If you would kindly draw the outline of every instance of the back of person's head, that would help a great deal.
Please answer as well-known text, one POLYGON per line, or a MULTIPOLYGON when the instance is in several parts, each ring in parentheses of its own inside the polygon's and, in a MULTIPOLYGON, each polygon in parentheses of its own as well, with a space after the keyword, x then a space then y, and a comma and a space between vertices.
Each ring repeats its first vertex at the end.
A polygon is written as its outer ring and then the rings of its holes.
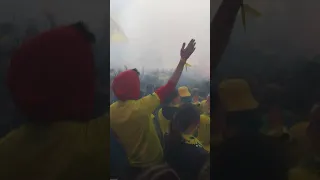
POLYGON ((199 89, 197 88, 193 88, 191 94, 193 96, 199 96, 199 89))
MULTIPOLYGON (((12 56, 7 76, 7 83, 14 102, 17 107, 29 120, 36 121, 79 120, 89 120, 93 110, 95 85, 94 60, 91 44, 92 41, 86 37, 85 33, 79 30, 80 25, 72 25, 55 28, 42 33, 31 39, 24 42, 12 56)), ((84 30, 88 33, 90 31, 84 30)))
POLYGON ((182 133, 190 130, 190 126, 192 128, 196 128, 199 123, 200 119, 200 114, 199 109, 196 108, 193 104, 189 103, 188 103, 180 106, 177 112, 174 116, 173 122, 170 124, 172 124, 174 128, 178 129, 182 133))
POLYGON ((70 26, 72 26, 76 29, 83 34, 83 35, 90 43, 94 43, 96 42, 95 35, 89 31, 87 25, 84 23, 80 21, 80 22, 75 23, 70 26))
POLYGON ((139 99, 140 95, 140 87, 139 72, 135 69, 131 69, 133 70, 127 70, 120 73, 115 77, 113 81, 111 86, 114 93, 117 98, 118 99, 122 101, 131 100, 135 100, 139 99))
POLYGON ((166 164, 163 164, 159 165, 153 166, 149 168, 144 171, 138 176, 136 180, 180 180, 180 179, 177 173, 171 168, 167 165, 166 164))
POLYGON ((187 103, 189 104, 184 104, 179 107, 170 124, 170 128, 167 143, 168 145, 167 150, 169 150, 173 148, 180 143, 182 139, 181 134, 184 133, 192 133, 197 127, 200 121, 200 113, 198 109, 192 104, 187 103))

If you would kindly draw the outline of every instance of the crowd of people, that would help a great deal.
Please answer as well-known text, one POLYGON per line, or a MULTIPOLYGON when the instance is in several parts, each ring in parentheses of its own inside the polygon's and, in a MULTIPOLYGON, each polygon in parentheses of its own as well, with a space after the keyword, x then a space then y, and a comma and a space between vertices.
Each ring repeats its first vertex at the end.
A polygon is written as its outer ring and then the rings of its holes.
MULTIPOLYGON (((176 69, 171 77, 165 85, 154 89, 153 86, 149 86, 144 94, 140 94, 140 88, 139 73, 136 69, 123 71, 116 76, 112 82, 112 90, 117 100, 111 104, 110 109, 111 147, 111 153, 110 156, 114 158, 110 165, 112 176, 116 178, 127 176, 133 179, 143 172, 149 167, 163 164, 165 163, 173 169, 181 179, 197 179, 203 166, 210 162, 210 94, 206 97, 199 97, 198 93, 199 89, 192 89, 192 94, 187 86, 182 86, 175 89, 185 65, 186 61, 194 51, 195 40, 191 40, 186 48, 182 47, 181 52, 181 59, 176 69)), ((211 171, 204 171, 205 174, 211 171)))
MULTIPOLYGON (((314 106, 309 113, 299 114, 300 119, 289 117, 279 99, 281 92, 275 88, 270 88, 271 94, 262 102, 253 95, 254 88, 244 78, 226 78, 210 86, 210 93, 203 96, 198 93, 203 90, 178 85, 181 75, 188 60, 195 50, 196 41, 193 39, 187 44, 182 45, 176 67, 168 81, 159 87, 149 86, 146 91, 141 92, 140 72, 136 69, 128 69, 117 74, 112 80, 110 90, 102 90, 96 70, 92 45, 95 41, 95 37, 82 22, 56 27, 28 39, 13 53, 7 73, 6 82, 15 106, 23 117, 24 121, 0 140, 0 179, 6 180, 25 179, 44 180, 87 179, 160 180, 207 180, 211 179, 226 180, 241 178, 249 180, 319 180, 319 161, 320 145, 317 140, 320 136, 320 103, 314 98, 314 106)), ((211 70, 215 70, 228 43, 237 12, 242 5, 242 0, 224 0, 211 25, 211 56, 213 60, 211 70)))

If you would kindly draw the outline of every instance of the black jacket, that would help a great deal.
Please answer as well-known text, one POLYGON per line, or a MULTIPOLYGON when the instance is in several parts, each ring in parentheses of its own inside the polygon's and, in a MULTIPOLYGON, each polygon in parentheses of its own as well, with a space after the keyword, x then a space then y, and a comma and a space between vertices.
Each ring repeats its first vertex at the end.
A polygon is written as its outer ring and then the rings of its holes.
MULTIPOLYGON (((182 141, 181 142, 181 143, 176 145, 174 148, 167 149, 166 147, 165 152, 165 156, 166 160, 171 167, 177 172, 181 179, 182 180, 197 180, 199 176, 199 174, 203 167, 206 162, 210 157, 209 153, 202 148, 195 145, 187 144, 182 141)), ((166 139, 169 137, 165 136, 165 142, 169 142, 166 139)), ((165 146, 168 147, 168 145, 165 146)))

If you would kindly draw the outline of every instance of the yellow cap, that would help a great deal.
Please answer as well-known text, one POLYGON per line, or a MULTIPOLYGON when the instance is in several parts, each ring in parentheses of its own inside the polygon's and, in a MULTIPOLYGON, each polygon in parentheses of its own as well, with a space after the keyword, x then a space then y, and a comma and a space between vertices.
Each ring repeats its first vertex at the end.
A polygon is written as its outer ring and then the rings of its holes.
POLYGON ((221 100, 221 101, 226 107, 228 112, 237 111, 241 111, 253 109, 257 108, 259 104, 254 98, 251 92, 251 90, 248 84, 245 80, 241 79, 229 79, 224 81, 219 84, 219 93, 221 100))
POLYGON ((182 97, 188 97, 192 95, 190 93, 188 87, 184 86, 182 86, 178 88, 178 92, 181 98, 182 97))

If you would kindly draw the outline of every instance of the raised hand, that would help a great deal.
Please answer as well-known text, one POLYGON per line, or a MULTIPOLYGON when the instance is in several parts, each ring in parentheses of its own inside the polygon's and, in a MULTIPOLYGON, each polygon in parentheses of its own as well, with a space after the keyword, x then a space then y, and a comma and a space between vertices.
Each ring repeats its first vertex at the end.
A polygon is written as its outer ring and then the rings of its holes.
POLYGON ((192 55, 196 48, 195 47, 196 43, 194 39, 191 39, 187 46, 188 47, 185 47, 186 43, 183 43, 180 52, 181 59, 185 60, 185 61, 192 55))

